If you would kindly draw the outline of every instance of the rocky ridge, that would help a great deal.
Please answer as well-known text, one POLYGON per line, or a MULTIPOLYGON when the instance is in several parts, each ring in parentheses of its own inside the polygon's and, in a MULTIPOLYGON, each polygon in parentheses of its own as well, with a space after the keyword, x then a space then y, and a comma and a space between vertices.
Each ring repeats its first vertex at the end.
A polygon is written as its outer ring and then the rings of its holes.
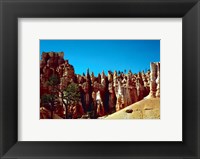
POLYGON ((114 71, 115 72, 109 71, 106 76, 103 70, 96 78, 93 72, 90 73, 87 69, 87 73, 82 75, 76 74, 73 65, 69 64, 69 61, 64 59, 64 52, 43 52, 40 62, 40 97, 46 93, 49 93, 49 87, 45 84, 52 75, 56 75, 59 79, 59 88, 61 89, 65 87, 70 83, 75 83, 79 86, 79 90, 81 95, 81 99, 78 107, 71 105, 68 111, 64 109, 62 101, 58 99, 55 112, 61 116, 67 111, 71 112, 71 118, 96 118, 111 114, 124 108, 143 99, 144 97, 149 98, 160 98, 160 62, 154 62, 150 63, 150 70, 146 72, 143 71, 136 74, 132 74, 131 70, 126 73, 114 71))

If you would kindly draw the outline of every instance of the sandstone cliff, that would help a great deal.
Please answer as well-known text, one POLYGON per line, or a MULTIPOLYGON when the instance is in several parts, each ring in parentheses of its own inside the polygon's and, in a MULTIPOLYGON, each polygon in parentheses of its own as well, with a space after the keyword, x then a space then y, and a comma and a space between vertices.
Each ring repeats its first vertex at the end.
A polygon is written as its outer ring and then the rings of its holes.
MULTIPOLYGON (((64 114, 67 112, 71 113, 71 118, 96 118, 111 114, 124 108, 143 99, 144 97, 149 98, 160 98, 160 63, 158 62, 150 64, 150 70, 146 72, 138 72, 137 74, 133 74, 131 70, 126 73, 114 71, 108 71, 107 75, 103 72, 96 77, 95 77, 93 72, 87 71, 86 75, 80 75, 75 73, 73 65, 70 64, 69 61, 64 59, 64 52, 43 52, 40 62, 40 98, 45 94, 50 93, 50 88, 47 84, 48 79, 53 75, 57 76, 59 80, 58 84, 58 88, 61 90, 65 88, 70 83, 76 83, 79 87, 79 91, 81 95, 81 99, 79 104, 75 106, 71 105, 67 110, 64 109, 62 101, 58 98, 54 104, 55 108, 54 112, 56 112, 60 117, 64 118, 64 114)), ((43 107, 42 103, 40 107, 43 107)))

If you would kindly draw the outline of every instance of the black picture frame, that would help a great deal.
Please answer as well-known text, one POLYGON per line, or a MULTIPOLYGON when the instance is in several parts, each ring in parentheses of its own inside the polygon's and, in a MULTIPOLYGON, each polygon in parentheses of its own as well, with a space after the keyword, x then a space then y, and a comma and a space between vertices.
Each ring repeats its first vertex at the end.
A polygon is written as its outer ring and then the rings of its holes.
POLYGON ((37 0, 0 0, 0 28, 1 32, 0 39, 0 100, 0 147, 0 158, 7 158, 74 158, 125 158, 142 159, 146 158, 151 159, 157 158, 168 159, 178 159, 180 158, 195 159, 200 159, 200 109, 199 105, 200 75, 199 71, 200 67, 200 2, 197 0, 117 0, 113 1, 107 0, 37 0), (183 55, 182 59, 183 89, 182 97, 183 109, 183 142, 18 142, 18 88, 18 60, 18 18, 22 17, 31 18, 45 17, 47 18, 51 17, 55 18, 66 17, 91 17, 95 18, 104 17, 124 18, 139 17, 157 17, 161 18, 174 17, 180 17, 183 21, 183 55))

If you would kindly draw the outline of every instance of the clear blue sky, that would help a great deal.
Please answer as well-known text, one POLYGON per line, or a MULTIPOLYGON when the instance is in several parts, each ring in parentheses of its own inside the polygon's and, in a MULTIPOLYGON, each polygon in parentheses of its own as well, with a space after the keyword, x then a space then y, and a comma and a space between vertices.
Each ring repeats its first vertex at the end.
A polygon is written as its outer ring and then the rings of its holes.
POLYGON ((112 71, 117 70, 123 71, 126 69, 127 73, 130 68, 133 73, 137 73, 140 71, 145 70, 150 68, 150 62, 160 62, 160 40, 40 40, 40 55, 43 51, 46 52, 51 52, 49 51, 59 52, 64 51, 64 59, 68 59, 70 64, 74 66, 76 74, 81 74, 86 72, 87 68, 94 72, 95 76, 103 70, 107 74, 108 69, 112 71))

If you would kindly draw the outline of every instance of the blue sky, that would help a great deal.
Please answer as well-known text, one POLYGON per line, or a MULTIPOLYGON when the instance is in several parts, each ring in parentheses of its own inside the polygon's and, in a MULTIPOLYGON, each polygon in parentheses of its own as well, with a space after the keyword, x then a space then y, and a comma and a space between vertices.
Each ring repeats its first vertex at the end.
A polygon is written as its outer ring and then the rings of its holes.
POLYGON ((160 40, 40 40, 40 55, 43 51, 46 52, 51 52, 49 51, 59 52, 64 51, 64 59, 68 59, 70 64, 74 66, 76 74, 81 74, 86 72, 87 68, 89 68, 90 72, 94 72, 95 76, 103 71, 107 74, 108 70, 114 71, 115 70, 119 71, 130 70, 134 73, 138 73, 140 71, 145 70, 150 68, 150 62, 160 62, 160 40))

